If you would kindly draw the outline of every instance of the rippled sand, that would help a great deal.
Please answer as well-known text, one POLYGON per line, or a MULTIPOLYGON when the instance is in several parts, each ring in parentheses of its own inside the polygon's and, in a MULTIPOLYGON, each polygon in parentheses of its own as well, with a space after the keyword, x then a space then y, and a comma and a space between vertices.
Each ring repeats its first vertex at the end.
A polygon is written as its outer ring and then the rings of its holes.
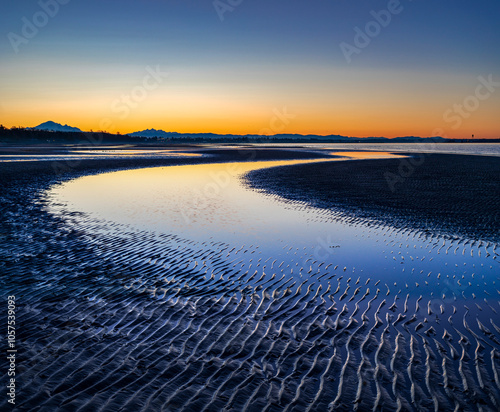
POLYGON ((346 215, 339 207, 318 209, 299 199, 282 199, 267 181, 271 202, 304 211, 311 221, 327 222, 333 220, 361 229, 358 242, 378 242, 389 263, 383 267, 372 267, 360 257, 359 265, 342 254, 347 245, 331 243, 318 256, 316 245, 297 245, 296 239, 286 239, 269 249, 259 244, 237 244, 212 238, 194 240, 172 233, 159 233, 69 210, 61 205, 59 214, 49 213, 53 201, 43 193, 56 178, 38 172, 23 179, 3 171, 7 187, 0 198, 3 217, 1 255, 2 291, 19 295, 19 332, 18 405, 20 410, 145 410, 189 411, 252 410, 258 411, 391 410, 498 410, 500 403, 500 345, 498 245, 496 240, 427 233, 377 220, 370 224, 365 214, 359 222, 351 208, 346 215), (436 262, 447 267, 441 272, 423 270, 436 262), (393 279, 386 271, 400 275, 393 279))

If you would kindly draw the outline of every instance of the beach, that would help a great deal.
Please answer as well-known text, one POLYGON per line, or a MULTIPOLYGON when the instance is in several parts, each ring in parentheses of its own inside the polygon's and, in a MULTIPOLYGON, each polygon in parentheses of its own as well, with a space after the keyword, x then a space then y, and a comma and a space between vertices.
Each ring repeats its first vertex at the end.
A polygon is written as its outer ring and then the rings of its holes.
MULTIPOLYGON (((12 162, 0 162, 1 195, 0 266, 3 299, 15 294, 17 310, 17 410, 118 410, 215 411, 436 410, 495 411, 500 407, 499 234, 499 186, 500 157, 402 153, 397 158, 353 159, 340 152, 251 146, 214 148, 194 146, 175 149, 196 156, 142 157, 12 162), (197 240, 181 228, 173 232, 145 230, 131 222, 112 221, 92 214, 92 205, 84 212, 59 204, 48 193, 75 180, 134 169, 186 167, 186 173, 195 173, 202 165, 311 159, 312 163, 260 168, 247 172, 233 182, 280 213, 300 213, 300 228, 347 230, 316 242, 316 233, 304 234, 305 240, 285 236, 250 244, 253 233, 224 238, 211 235, 197 240), (363 258, 371 244, 378 258, 363 258), (413 158, 412 169, 400 167, 413 158)), ((206 221, 211 209, 199 211, 206 221)))
POLYGON ((341 208, 345 211, 350 211, 359 219, 366 219, 401 228, 412 228, 436 234, 463 235, 471 239, 498 242, 500 231, 500 190, 497 181, 500 171, 500 160, 495 156, 469 156, 446 154, 416 154, 408 153, 409 159, 385 159, 296 166, 292 168, 264 169, 252 173, 247 179, 251 187, 273 193, 292 201, 312 203, 317 207, 328 209, 341 208))

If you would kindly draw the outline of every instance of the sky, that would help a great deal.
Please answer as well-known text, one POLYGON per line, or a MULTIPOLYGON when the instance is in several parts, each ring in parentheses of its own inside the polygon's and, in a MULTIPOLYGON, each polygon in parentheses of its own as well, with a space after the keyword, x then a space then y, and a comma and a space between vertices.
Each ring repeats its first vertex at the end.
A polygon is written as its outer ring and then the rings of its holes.
POLYGON ((34 126, 49 120, 87 130, 128 133, 151 128, 182 133, 263 134, 289 133, 358 136, 440 136, 454 138, 500 138, 500 2, 496 0, 473 1, 459 0, 302 0, 8 0, 0 3, 0 123, 6 126, 34 126))

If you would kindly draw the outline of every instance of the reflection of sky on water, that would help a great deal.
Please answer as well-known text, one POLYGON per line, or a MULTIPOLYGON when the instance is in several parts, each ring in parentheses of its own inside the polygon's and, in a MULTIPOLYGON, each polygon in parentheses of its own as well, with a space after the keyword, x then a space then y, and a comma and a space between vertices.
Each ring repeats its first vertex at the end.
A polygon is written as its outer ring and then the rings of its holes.
POLYGON ((66 210, 84 212, 87 217, 102 219, 142 230, 166 233, 199 242, 209 241, 220 242, 249 251, 238 256, 246 268, 255 268, 258 259, 276 262, 272 269, 267 265, 265 272, 291 275, 299 282, 311 276, 321 276, 326 270, 337 275, 330 281, 334 290, 339 277, 352 278, 352 288, 359 277, 359 286, 364 286, 369 277, 373 294, 378 287, 382 294, 410 294, 413 299, 421 295, 447 302, 465 298, 488 298, 497 301, 498 263, 492 244, 468 244, 465 240, 428 237, 409 231, 395 231, 388 227, 347 222, 342 215, 285 203, 277 198, 246 189, 238 176, 258 168, 310 162, 312 161, 292 161, 219 164, 180 166, 123 171, 83 177, 53 188, 49 195, 57 203, 66 204, 66 210))
POLYGON ((122 158, 130 158, 145 157, 149 158, 168 157, 200 157, 204 155, 197 153, 186 153, 181 151, 168 149, 152 150, 127 150, 120 149, 116 150, 71 150, 65 153, 50 153, 8 154, 0 154, 0 162, 38 161, 67 161, 82 159, 99 159, 122 158))
POLYGON ((402 155, 398 155, 391 153, 387 152, 369 151, 334 151, 329 154, 337 156, 345 156, 354 159, 376 159, 399 158, 403 158, 407 156, 402 155))
MULTIPOLYGON (((315 143, 287 144, 287 146, 323 150, 355 150, 378 151, 389 151, 419 153, 441 153, 458 154, 485 155, 500 156, 500 143, 436 143, 432 142, 418 143, 361 143, 315 143)), ((271 144, 271 146, 277 147, 282 146, 279 144, 271 144)))

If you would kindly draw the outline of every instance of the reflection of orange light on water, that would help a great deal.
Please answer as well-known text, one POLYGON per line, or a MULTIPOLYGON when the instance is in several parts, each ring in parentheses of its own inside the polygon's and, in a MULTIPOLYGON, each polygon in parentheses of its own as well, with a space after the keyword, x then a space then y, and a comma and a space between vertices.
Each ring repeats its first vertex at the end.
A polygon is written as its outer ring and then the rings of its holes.
POLYGON ((342 156, 357 159, 369 159, 392 158, 403 158, 408 156, 395 154, 390 152, 381 152, 377 151, 373 152, 359 151, 353 151, 351 152, 330 152, 329 155, 342 156))
POLYGON ((196 153, 190 153, 182 152, 170 149, 163 149, 159 150, 75 150, 71 151, 72 153, 85 155, 104 156, 110 155, 119 156, 142 155, 146 156, 151 155, 167 155, 184 156, 197 157, 202 156, 202 154, 196 153))
MULTIPOLYGON (((60 160, 97 159, 120 158, 142 158, 140 157, 150 158, 154 157, 159 158, 200 157, 204 154, 189 152, 179 152, 175 150, 158 150, 154 151, 146 150, 141 151, 129 150, 83 150, 72 150, 67 153, 52 153, 54 154, 33 151, 29 154, 0 154, 0 162, 17 162, 22 161, 45 160, 55 159, 60 160)), ((23 152, 31 152, 28 150, 23 150, 23 152)))
MULTIPOLYGON (((259 219, 258 204, 263 200, 251 190, 247 190, 241 183, 239 177, 253 170, 270 167, 341 160, 337 158, 325 159, 219 163, 195 165, 183 165, 126 170, 87 176, 75 179, 53 188, 51 193, 56 197, 62 196, 64 203, 81 211, 96 213, 106 219, 122 219, 122 222, 139 221, 151 228, 162 226, 179 230, 187 230, 188 225, 195 234, 207 228, 214 232, 220 231, 222 227, 237 227, 241 224, 243 211, 255 211, 255 219, 259 219), (116 211, 116 205, 120 205, 120 210, 116 211)), ((281 216, 278 211, 276 220, 281 216)))
POLYGON ((195 153, 185 153, 173 152, 173 154, 181 156, 190 157, 201 157, 202 155, 203 154, 195 153))
MULTIPOLYGON (((169 185, 171 193, 176 193, 177 198, 168 200, 173 202, 180 201, 179 197, 188 196, 190 191, 197 187, 202 191, 217 186, 216 190, 217 194, 229 186, 239 186, 239 177, 251 171, 264 168, 322 162, 341 161, 346 159, 336 157, 331 158, 288 160, 248 162, 236 162, 154 167, 110 172, 95 176, 91 175, 76 179, 66 184, 66 194, 71 195, 75 204, 84 204, 97 198, 102 199, 112 197, 129 196, 128 188, 136 183, 136 197, 143 200, 148 199, 143 206, 143 210, 154 204, 157 197, 157 188, 169 185)), ((353 158, 376 158, 381 156, 394 157, 405 157, 383 152, 333 152, 338 155, 353 158)), ((245 190, 239 196, 245 196, 245 190)), ((162 199, 163 203, 168 199, 162 199)))
POLYGON ((246 234, 259 237, 268 237, 262 233, 273 232, 273 224, 280 224, 280 230, 286 230, 291 235, 295 233, 296 226, 280 205, 274 205, 275 200, 264 196, 257 195, 241 181, 241 177, 253 170, 291 165, 349 161, 354 158, 337 156, 328 158, 248 162, 238 162, 167 166, 125 170, 81 177, 52 188, 49 197, 56 199, 55 203, 88 214, 94 214, 101 219, 153 230, 167 231, 171 233, 185 233, 193 237, 212 236, 216 233, 231 237, 246 234))

